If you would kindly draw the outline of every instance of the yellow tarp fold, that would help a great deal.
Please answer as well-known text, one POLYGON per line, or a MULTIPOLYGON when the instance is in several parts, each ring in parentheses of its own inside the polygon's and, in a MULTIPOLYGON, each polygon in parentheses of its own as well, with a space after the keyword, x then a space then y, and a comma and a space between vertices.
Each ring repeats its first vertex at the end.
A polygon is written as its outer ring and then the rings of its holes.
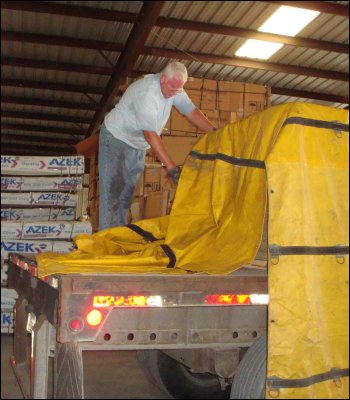
POLYGON ((195 145, 184 166, 171 213, 165 217, 139 221, 129 227, 121 227, 105 230, 92 235, 79 235, 74 239, 79 249, 67 255, 44 253, 37 256, 39 276, 61 273, 192 273, 227 274, 253 261, 260 244, 267 199, 269 203, 268 240, 271 258, 268 267, 269 292, 267 398, 348 398, 348 270, 349 266, 348 245, 349 192, 348 159, 348 111, 304 103, 290 103, 273 107, 212 133, 208 133, 195 145), (272 254, 272 247, 281 249, 282 253, 276 256, 272 254), (331 252, 342 246, 338 255, 331 252), (277 380, 281 386, 270 384, 277 380))

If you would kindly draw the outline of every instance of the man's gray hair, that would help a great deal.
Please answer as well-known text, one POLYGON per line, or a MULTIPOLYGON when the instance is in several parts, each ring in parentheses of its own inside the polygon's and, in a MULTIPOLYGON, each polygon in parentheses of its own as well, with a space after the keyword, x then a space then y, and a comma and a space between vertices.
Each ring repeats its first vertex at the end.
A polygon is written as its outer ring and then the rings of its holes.
POLYGON ((183 82, 186 82, 188 78, 187 68, 186 67, 183 63, 175 61, 168 63, 165 68, 161 71, 161 74, 164 74, 168 79, 172 79, 175 76, 179 77, 183 82))

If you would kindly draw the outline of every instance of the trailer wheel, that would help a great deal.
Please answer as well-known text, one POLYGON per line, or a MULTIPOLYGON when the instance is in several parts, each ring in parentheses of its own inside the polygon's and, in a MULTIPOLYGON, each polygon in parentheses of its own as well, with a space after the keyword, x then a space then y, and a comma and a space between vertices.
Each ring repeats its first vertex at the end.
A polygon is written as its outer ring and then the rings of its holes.
POLYGON ((157 350, 142 350, 137 352, 137 356, 140 363, 146 373, 156 386, 172 398, 185 399, 222 399, 229 398, 230 387, 229 386, 222 392, 220 384, 217 376, 207 373, 193 373, 185 366, 167 355, 161 351, 157 350))
POLYGON ((267 362, 266 363, 267 355, 267 334, 265 333, 257 339, 254 342, 249 348, 237 368, 232 385, 230 399, 265 399, 266 376, 267 362))

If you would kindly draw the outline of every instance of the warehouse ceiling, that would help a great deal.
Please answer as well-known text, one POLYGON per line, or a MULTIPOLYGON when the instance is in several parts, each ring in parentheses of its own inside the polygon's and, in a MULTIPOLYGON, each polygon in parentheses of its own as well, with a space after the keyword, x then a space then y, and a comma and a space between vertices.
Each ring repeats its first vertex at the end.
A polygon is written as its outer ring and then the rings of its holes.
POLYGON ((348 1, 161 1, 1 1, 1 28, 1 72, 1 137, 2 155, 59 155, 76 153, 74 145, 97 131, 105 115, 117 102, 126 84, 142 74, 159 72, 170 60, 180 60, 187 66, 190 76, 219 80, 255 83, 271 87, 273 105, 293 101, 304 101, 347 109, 349 102, 349 39, 348 1), (295 37, 264 33, 257 30, 262 24, 281 4, 317 10, 321 13, 295 37), (249 38, 283 43, 285 45, 267 61, 235 57, 235 51, 249 38))

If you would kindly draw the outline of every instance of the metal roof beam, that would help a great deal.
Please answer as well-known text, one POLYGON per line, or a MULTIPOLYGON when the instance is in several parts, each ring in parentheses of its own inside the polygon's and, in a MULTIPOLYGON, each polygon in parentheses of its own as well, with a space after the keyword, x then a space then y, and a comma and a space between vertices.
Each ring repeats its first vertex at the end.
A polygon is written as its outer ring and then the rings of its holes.
POLYGON ((19 124, 5 123, 5 122, 0 124, 3 129, 15 130, 22 131, 20 130, 27 131, 36 132, 53 133, 66 135, 79 136, 83 136, 87 133, 85 131, 78 129, 47 126, 34 125, 28 124, 19 124))
POLYGON ((25 67, 26 68, 57 70, 69 72, 86 73, 96 74, 101 75, 109 75, 113 72, 113 68, 109 67, 104 67, 76 64, 60 62, 29 59, 6 57, 2 57, 0 62, 4 65, 25 67))
POLYGON ((76 154, 76 150, 74 146, 72 146, 66 149, 58 148, 52 148, 52 146, 42 146, 26 144, 10 143, 2 143, 2 154, 7 155, 5 154, 12 155, 27 155, 25 154, 32 155, 67 155, 76 154))
MULTIPOLYGON (((229 36, 255 39, 281 43, 299 47, 311 48, 349 54, 348 45, 312 39, 267 33, 249 29, 192 21, 163 17, 159 16, 155 24, 157 26, 168 28, 219 34, 229 36)), ((25 1, 20 2, 16 1, 1 1, 1 8, 7 9, 38 12, 70 16, 82 17, 131 23, 135 23, 137 18, 137 14, 97 8, 38 2, 32 1, 25 1)), ((332 10, 337 9, 342 16, 348 16, 348 7, 331 3, 327 3, 333 5, 332 10)), ((294 2, 297 3, 303 3, 307 8, 308 3, 325 3, 327 2, 294 2)), ((274 1, 270 3, 294 3, 292 2, 280 2, 274 1)), ((79 39, 74 38, 74 42, 78 43, 79 39)), ((55 40, 52 36, 51 40, 53 45, 55 40)), ((107 46, 106 50, 109 50, 107 42, 104 46, 107 46)))
MULTIPOLYGON (((143 54, 159 57, 163 57, 171 59, 175 59, 195 61, 203 63, 229 65, 235 67, 250 68, 258 70, 263 70, 289 74, 309 76, 335 80, 345 81, 349 81, 349 74, 341 72, 289 65, 285 64, 258 61, 199 53, 188 52, 184 53, 180 51, 167 49, 144 47, 143 54)), ((56 62, 51 62, 44 60, 36 60, 6 57, 1 57, 1 65, 28 67, 27 68, 60 70, 69 72, 90 73, 94 74, 111 75, 113 68, 92 66, 77 64, 72 64, 56 62)))
POLYGON ((41 121, 41 120, 50 121, 68 122, 88 124, 92 121, 90 117, 71 116, 65 115, 47 114, 43 113, 25 112, 8 110, 1 110, 1 117, 10 118, 33 119, 41 121))
POLYGON ((225 35, 225 36, 242 37, 248 39, 253 39, 285 44, 297 47, 302 47, 342 53, 349 54, 349 48, 348 44, 344 44, 319 40, 299 37, 294 37, 283 35, 267 33, 254 30, 236 27, 232 27, 193 21, 186 21, 173 18, 165 18, 163 17, 158 20, 156 25, 168 28, 174 28, 192 31, 196 31, 206 33, 211 33, 225 35))
POLYGON ((43 1, 1 1, 1 8, 6 9, 48 14, 70 16, 81 18, 95 19, 100 20, 107 20, 115 22, 118 21, 128 23, 135 23, 137 19, 138 14, 106 9, 72 5, 61 4, 43 1))
POLYGON ((98 104, 66 101, 62 101, 49 99, 22 97, 1 95, 1 102, 12 104, 17 104, 37 106, 63 108, 85 110, 89 110, 94 111, 98 109, 98 104))
MULTIPOLYGON (((287 44, 293 46, 318 49, 319 50, 329 51, 349 54, 349 45, 338 43, 280 35, 272 35, 267 33, 238 28, 234 28, 198 22, 185 22, 175 19, 167 18, 167 22, 159 25, 166 27, 169 21, 171 22, 170 27, 174 28, 219 34, 245 37, 248 39, 255 39, 287 44), (241 33, 238 35, 233 35, 236 31, 241 33)), ((48 35, 19 32, 1 31, 1 40, 17 42, 26 42, 40 44, 62 46, 101 50, 121 52, 123 48, 123 44, 97 40, 84 39, 80 39, 72 37, 48 35)))
POLYGON ((349 6, 333 3, 335 2, 319 1, 264 1, 272 4, 281 5, 295 7, 307 9, 321 12, 345 17, 349 18, 349 6))
POLYGON ((302 98, 320 100, 328 102, 332 102, 336 103, 347 104, 349 103, 349 96, 341 96, 324 93, 312 92, 300 90, 284 88, 275 87, 271 87, 271 94, 276 95, 280 95, 284 96, 302 98))
POLYGON ((43 81, 42 82, 29 80, 8 78, 1 78, 1 85, 3 86, 18 87, 39 89, 43 89, 59 91, 78 92, 82 93, 103 94, 104 90, 104 87, 88 86, 60 83, 55 82, 43 81))
POLYGON ((99 40, 81 39, 74 37, 60 36, 29 33, 9 31, 1 31, 1 40, 9 41, 14 42, 25 42, 39 44, 62 46, 71 47, 90 49, 102 50, 120 52, 123 50, 124 46, 122 43, 118 43, 102 41, 99 40))
MULTIPOLYGON (((38 142, 50 144, 58 144, 62 138, 57 138, 59 137, 53 136, 51 137, 46 135, 44 136, 26 135, 7 133, 2 133, 1 136, 1 141, 5 140, 9 141, 13 140, 14 141, 18 141, 27 140, 27 139, 31 142, 38 142)), ((65 137, 67 138, 64 138, 64 145, 74 145, 78 143, 80 139, 75 139, 69 138, 65 137)))
MULTIPOLYGON (((306 91, 284 88, 275 87, 271 87, 272 94, 278 94, 286 96, 307 98, 311 99, 315 99, 334 102, 347 104, 349 102, 349 98, 346 96, 342 96, 316 92, 306 91)), ((1 98, 5 103, 20 104, 40 105, 45 106, 60 107, 64 107, 69 104, 69 108, 75 108, 74 106, 75 104, 80 105, 81 103, 64 102, 60 102, 53 100, 46 100, 34 99, 18 97, 6 96, 2 96, 1 98)), ((11 85, 6 78, 1 79, 1 84, 5 86, 7 85, 12 86, 18 86, 15 82, 11 85)), ((137 74, 133 70, 133 77, 140 76, 148 72, 141 71, 137 74)), ((44 88, 46 82, 34 82, 35 84, 39 84, 44 88)), ((27 86, 24 85, 24 87, 31 87, 31 81, 26 81, 27 86)), ((94 109, 97 109, 97 105, 91 104, 94 109)), ((193 75, 192 77, 202 78, 202 76, 197 76, 193 75)), ((91 105, 87 104, 86 103, 86 107, 91 105)), ((103 91, 103 88, 100 89, 103 91)))
POLYGON ((296 66, 264 61, 257 61, 231 57, 206 54, 202 53, 187 52, 185 53, 176 50, 145 47, 143 53, 149 55, 159 57, 172 58, 199 62, 203 63, 229 65, 237 67, 248 68, 259 70, 273 71, 274 72, 299 75, 310 76, 327 79, 345 81, 349 81, 349 74, 341 72, 325 70, 313 68, 296 66))
POLYGON ((120 86, 131 71, 132 71, 133 67, 142 51, 145 42, 164 5, 165 1, 147 1, 144 2, 137 21, 132 29, 126 42, 124 48, 119 57, 116 65, 113 69, 112 74, 100 103, 99 109, 95 114, 88 130, 88 135, 91 135, 99 126, 118 91, 120 86))

